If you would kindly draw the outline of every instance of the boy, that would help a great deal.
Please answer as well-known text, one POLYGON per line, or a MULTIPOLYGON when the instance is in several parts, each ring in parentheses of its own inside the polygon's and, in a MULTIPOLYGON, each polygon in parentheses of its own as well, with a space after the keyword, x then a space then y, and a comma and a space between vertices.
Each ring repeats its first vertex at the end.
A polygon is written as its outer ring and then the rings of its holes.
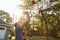
MULTIPOLYGON (((15 30, 16 31, 16 40, 23 40, 22 38, 23 38, 23 32, 22 30, 27 22, 29 22, 30 18, 29 14, 26 13, 25 15, 28 17, 25 19, 25 22, 23 24, 20 25, 19 23, 15 23, 15 27, 17 28, 15 30)), ((25 39, 24 40, 25 40, 25 39)))

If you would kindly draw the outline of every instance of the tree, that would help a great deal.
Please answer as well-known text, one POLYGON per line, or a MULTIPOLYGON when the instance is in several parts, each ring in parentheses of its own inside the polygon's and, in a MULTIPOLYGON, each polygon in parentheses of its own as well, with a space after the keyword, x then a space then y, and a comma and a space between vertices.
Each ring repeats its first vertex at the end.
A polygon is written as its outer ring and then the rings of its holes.
MULTIPOLYGON (((54 13, 57 13, 58 11, 60 11, 60 6, 59 5, 60 5, 60 2, 57 2, 56 4, 54 4, 55 1, 58 1, 58 0, 53 0, 53 1, 52 0, 50 0, 52 3, 51 4, 52 6, 49 7, 49 8, 43 10, 39 10, 40 12, 39 13, 41 14, 43 19, 42 20, 44 20, 45 24, 44 26, 46 25, 46 29, 47 29, 47 40, 48 40, 48 36, 49 36, 48 30, 49 31, 49 28, 48 27, 50 26, 50 27, 52 26, 54 28, 52 29, 54 31, 55 30, 56 31, 56 27, 57 25, 55 25, 60 23, 57 23, 60 19, 59 19, 58 15, 55 17, 55 14, 54 13), (49 11, 52 11, 52 13, 51 16, 50 16, 51 18, 48 18, 49 17, 49 14, 47 14, 47 11, 49 13, 49 11), (57 20, 55 20, 57 16, 58 17, 57 20), (51 19, 51 23, 49 23, 51 19), (47 19, 50 19, 50 20, 47 19), (57 20, 59 20, 57 21, 57 20), (54 1, 54 2, 53 2, 54 1), (40 13, 41 12, 41 13, 40 13), (57 22, 56 22, 57 21, 57 22)), ((33 4, 25 6, 23 8, 26 8, 26 9, 32 9, 35 6, 33 4), (32 5, 33 5, 33 6, 32 5)), ((39 18, 40 16, 38 17, 36 16, 40 20, 40 18, 39 18)), ((28 2, 25 2, 25 3, 28 3, 28 2)), ((38 4, 38 3, 35 3, 38 4)), ((30 1, 30 2, 32 2, 30 1)), ((39 1, 40 2, 40 1, 39 1)), ((41 21, 42 22, 42 21, 41 21)), ((55 32, 54 33, 55 33, 55 32)))
POLYGON ((8 13, 1 10, 0 11, 0 19, 1 19, 6 22, 8 23, 12 23, 12 19, 8 13))
POLYGON ((17 5, 20 7, 24 10, 30 10, 34 7, 36 6, 34 5, 42 0, 22 0, 24 3, 24 5, 17 5), (37 3, 33 4, 34 2, 32 4, 32 1, 34 1, 37 3))

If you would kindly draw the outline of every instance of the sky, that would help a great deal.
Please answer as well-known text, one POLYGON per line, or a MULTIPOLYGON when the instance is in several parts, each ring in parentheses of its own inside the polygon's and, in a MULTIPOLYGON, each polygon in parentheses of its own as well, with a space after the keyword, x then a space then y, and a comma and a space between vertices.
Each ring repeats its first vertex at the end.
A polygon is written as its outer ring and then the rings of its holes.
POLYGON ((13 22, 14 23, 18 21, 19 17, 21 17, 23 11, 21 10, 23 9, 18 8, 18 5, 24 3, 20 0, 0 0, 0 10, 2 10, 9 13, 10 16, 14 19, 13 22))

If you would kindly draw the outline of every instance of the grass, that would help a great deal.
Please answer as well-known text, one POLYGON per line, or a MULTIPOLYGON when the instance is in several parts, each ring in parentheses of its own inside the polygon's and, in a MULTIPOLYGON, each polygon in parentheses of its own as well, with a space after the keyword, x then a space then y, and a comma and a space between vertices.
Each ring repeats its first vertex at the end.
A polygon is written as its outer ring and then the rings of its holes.
MULTIPOLYGON (((27 37, 27 40, 47 40, 47 38, 42 36, 34 36, 30 37, 27 37)), ((60 38, 55 38, 49 37, 49 40, 60 40, 60 38)))
MULTIPOLYGON (((47 40, 47 38, 43 36, 34 36, 30 37, 27 37, 27 40, 47 40)), ((60 40, 60 38, 55 38, 49 37, 49 40, 60 40)), ((15 37, 13 35, 11 39, 8 40, 15 40, 15 37)))

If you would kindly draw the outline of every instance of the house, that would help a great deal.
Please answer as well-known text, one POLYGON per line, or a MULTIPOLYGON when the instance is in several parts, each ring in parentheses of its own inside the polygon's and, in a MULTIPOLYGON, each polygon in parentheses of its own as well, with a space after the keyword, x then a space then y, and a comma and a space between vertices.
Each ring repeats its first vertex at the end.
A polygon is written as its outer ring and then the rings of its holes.
POLYGON ((0 19, 0 40, 8 40, 8 30, 10 26, 11 25, 7 23, 0 19))

